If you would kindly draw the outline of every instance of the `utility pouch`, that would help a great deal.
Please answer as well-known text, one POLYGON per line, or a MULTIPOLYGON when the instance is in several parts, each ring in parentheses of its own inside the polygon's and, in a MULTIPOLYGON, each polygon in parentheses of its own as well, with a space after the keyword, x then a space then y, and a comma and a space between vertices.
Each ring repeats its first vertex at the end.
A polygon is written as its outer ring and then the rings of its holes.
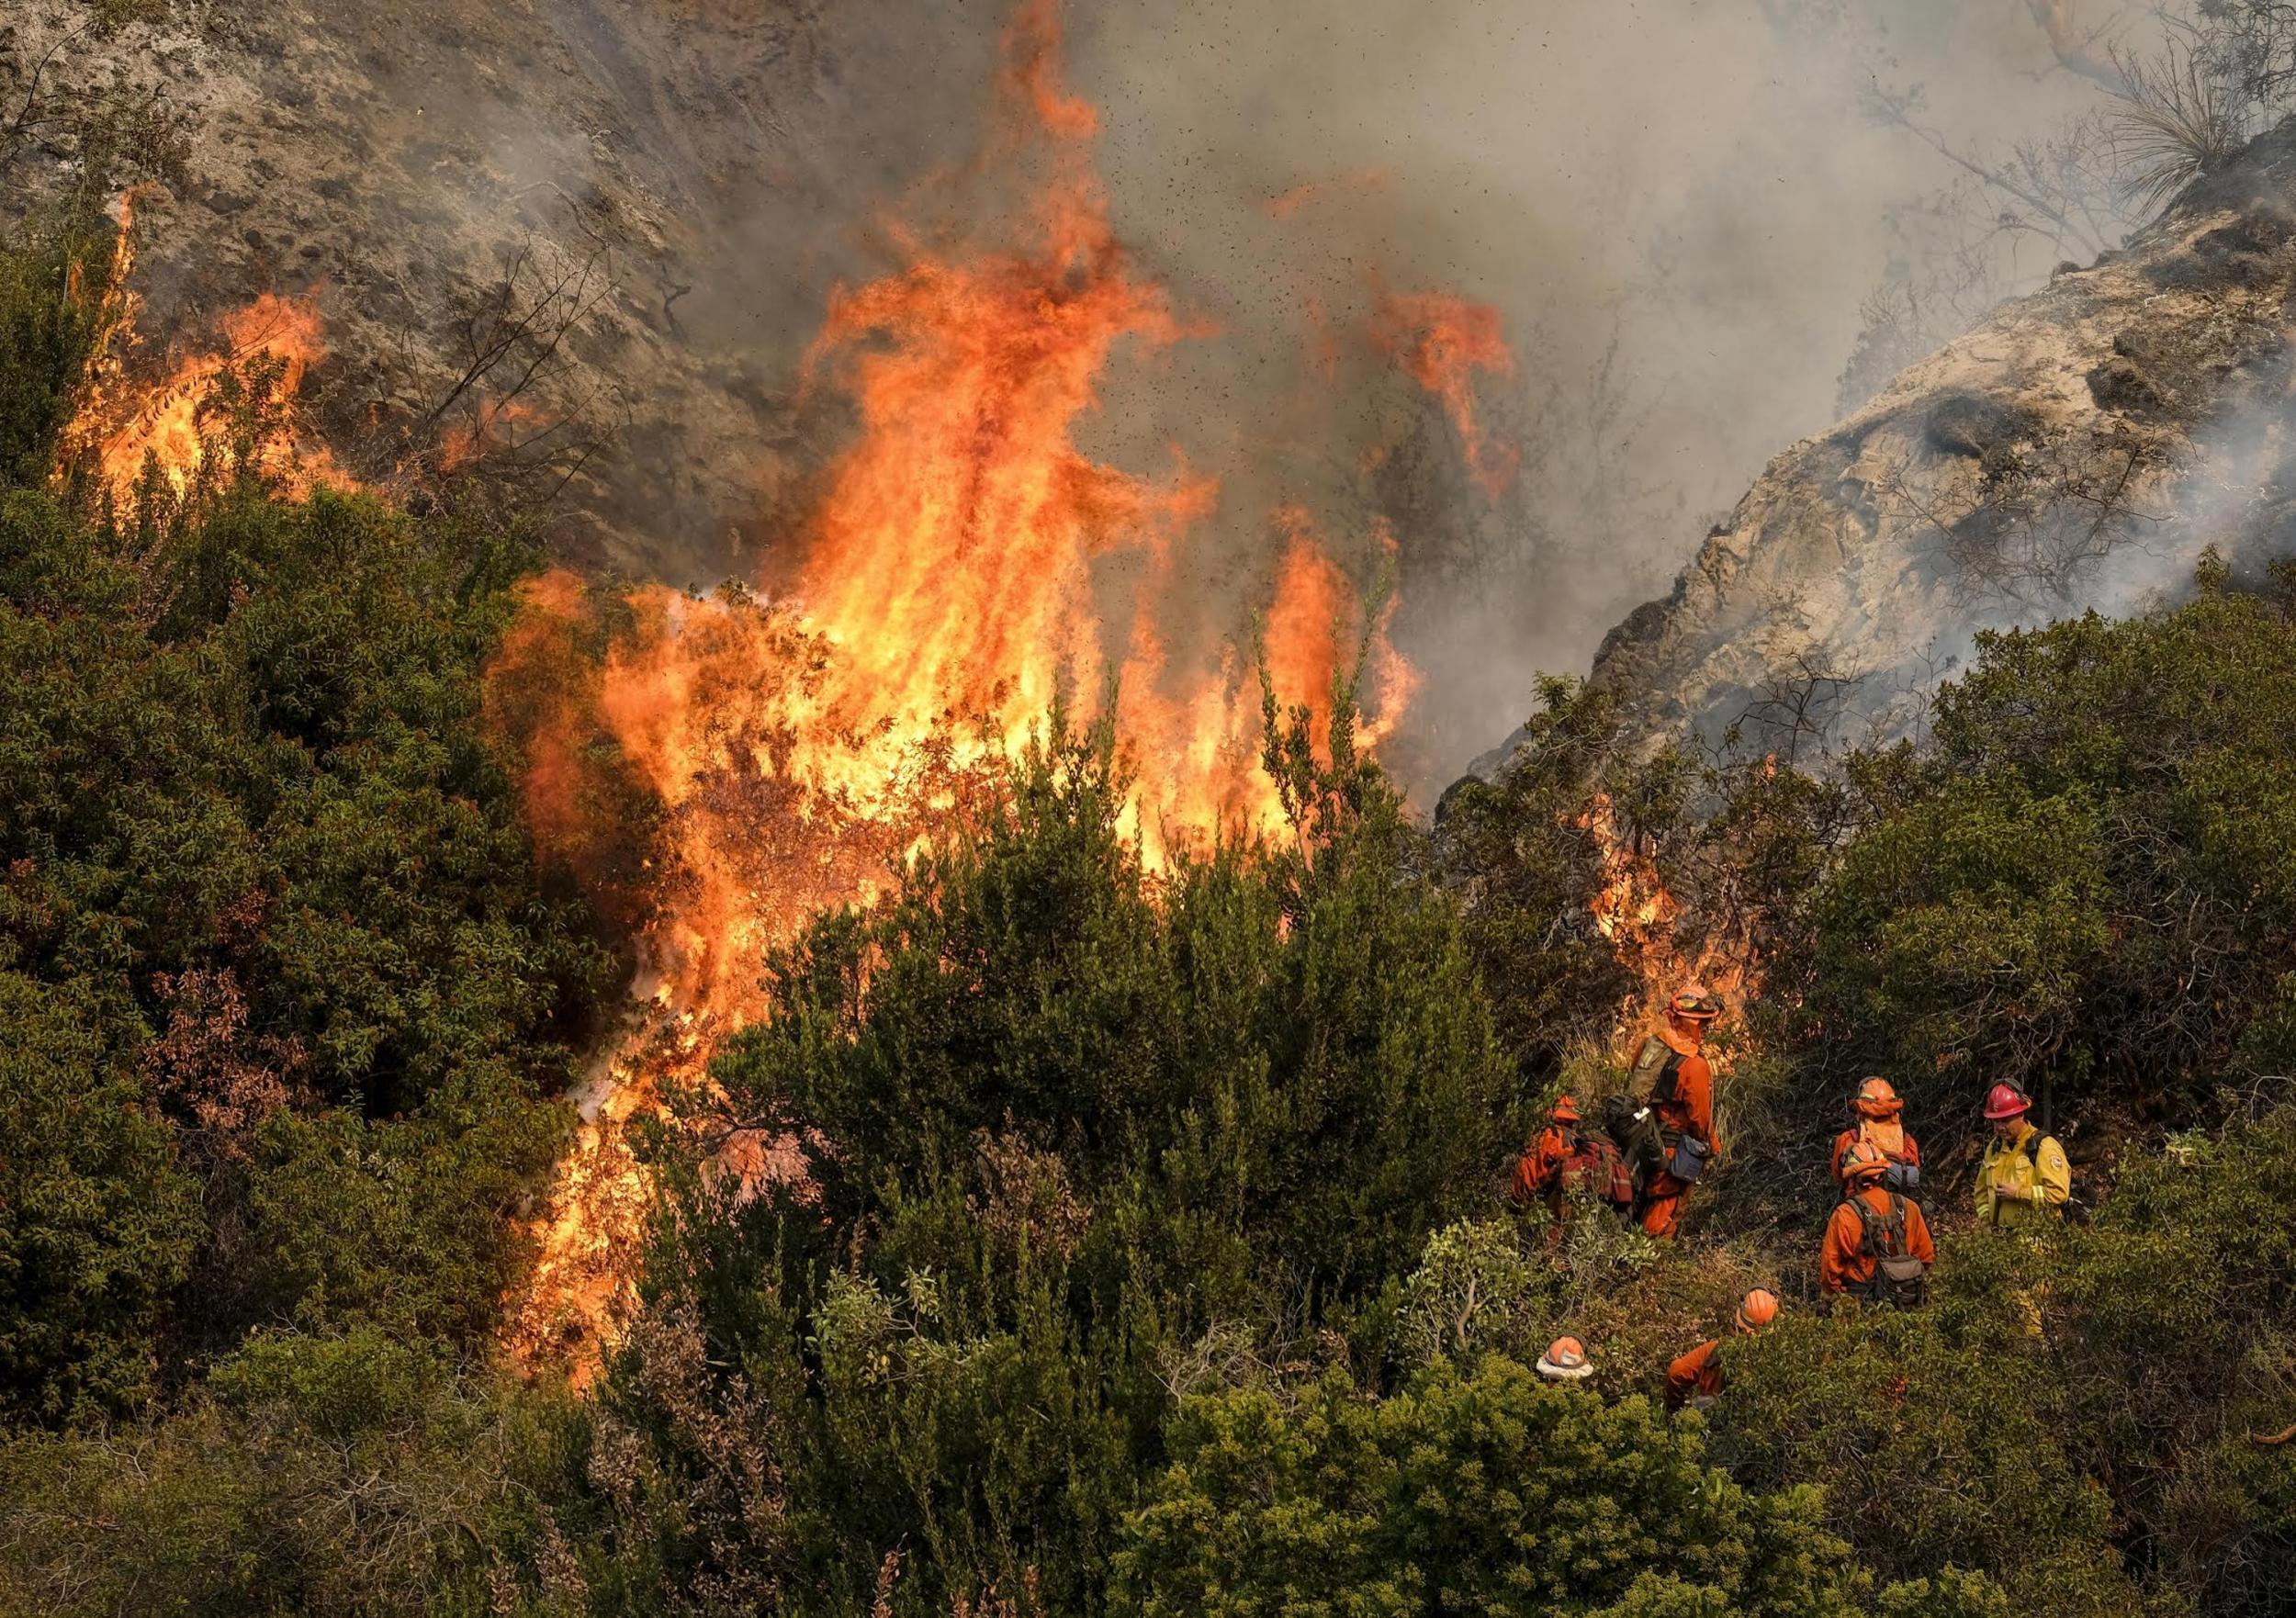
POLYGON ((1900 1256, 1881 1258, 1877 1262, 1877 1292, 1881 1300, 1902 1309, 1919 1308, 1927 1301, 1928 1268, 1917 1257, 1900 1256))
POLYGON ((1668 1163, 1668 1171, 1674 1178, 1686 1184, 1695 1181, 1711 1154, 1708 1147, 1693 1136, 1684 1133, 1675 1139, 1668 1163))

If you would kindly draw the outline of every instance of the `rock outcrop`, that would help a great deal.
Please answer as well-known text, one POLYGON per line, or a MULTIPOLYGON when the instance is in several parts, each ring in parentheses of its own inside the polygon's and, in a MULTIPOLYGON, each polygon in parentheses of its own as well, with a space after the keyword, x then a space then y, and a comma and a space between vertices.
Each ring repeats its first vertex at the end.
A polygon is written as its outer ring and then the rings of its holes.
POLYGON ((1835 732, 1908 725, 1925 692, 1967 657, 1975 632, 2095 610, 2122 612, 2185 585, 2202 549, 2213 544, 2236 566, 2296 546, 2296 400, 2290 400, 2291 338, 2296 336, 2296 119, 2189 188, 2157 225, 2091 266, 2060 265, 2044 288, 2004 305, 1976 329, 1909 369, 1855 415, 1775 457, 1729 518, 1708 535, 1668 597, 1645 604, 1608 635, 1591 678, 1629 695, 1651 740, 1693 727, 1710 741, 1735 724, 1759 742, 1762 728, 1813 722, 1835 732))

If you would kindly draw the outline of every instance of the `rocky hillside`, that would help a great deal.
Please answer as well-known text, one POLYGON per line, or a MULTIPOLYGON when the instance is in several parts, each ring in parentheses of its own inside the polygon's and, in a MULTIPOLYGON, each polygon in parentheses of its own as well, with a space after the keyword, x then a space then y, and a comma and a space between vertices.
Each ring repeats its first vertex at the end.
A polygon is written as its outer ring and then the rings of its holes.
POLYGON ((899 124, 850 87, 863 51, 871 85, 911 81, 918 47, 870 38, 865 19, 806 4, 387 4, 323 0, 262 7, 85 6, 75 0, 28 0, 0 17, 0 77, 21 86, 33 135, 0 189, 0 218, 47 192, 73 161, 67 125, 92 106, 131 110, 135 129, 175 148, 174 174, 137 192, 139 343, 129 365, 143 379, 164 373, 169 353, 216 345, 220 322, 263 292, 311 303, 328 352, 304 380, 306 410, 362 481, 408 480, 444 442, 512 494, 546 494, 573 524, 577 556, 709 578, 731 565, 737 527, 756 517, 797 461, 805 424, 789 391, 796 356, 840 267, 819 218, 868 218, 853 198, 931 163, 939 128, 930 94, 903 95, 899 124))
POLYGON ((2044 289, 2004 305, 1978 327, 1908 370, 1852 417, 1778 455, 1680 576, 1671 595, 1641 607, 1605 638, 1593 679, 1635 696, 1653 736, 1690 724, 1711 742, 1734 724, 1759 742, 1798 725, 1850 734, 1915 723, 1922 692, 1964 662, 1977 629, 2040 621, 2089 606, 2110 612, 2182 587, 2202 548, 2214 544, 2236 565, 2266 559, 2296 534, 2296 406, 2290 398, 2296 292, 2296 127, 2283 123, 2222 172, 2196 184, 2153 230, 2088 267, 2061 264, 2044 289))

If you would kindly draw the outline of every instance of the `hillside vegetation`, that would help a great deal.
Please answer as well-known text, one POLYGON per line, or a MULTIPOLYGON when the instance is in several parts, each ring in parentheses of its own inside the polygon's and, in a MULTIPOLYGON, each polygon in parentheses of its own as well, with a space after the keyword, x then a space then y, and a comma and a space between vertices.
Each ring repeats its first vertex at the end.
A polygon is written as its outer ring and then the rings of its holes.
POLYGON ((1293 714, 1269 751, 1298 809, 1291 837, 1150 870, 1119 829, 1124 769, 1108 736, 1053 714, 1000 792, 870 909, 823 916, 767 970, 773 1006, 648 1143, 663 1197, 639 1314, 593 1393, 516 1380, 494 1343, 527 1209, 568 1130, 567 1085, 616 972, 613 939, 533 856, 484 714, 479 677, 527 555, 513 539, 264 483, 265 377, 226 392, 208 477, 116 507, 51 468, 95 331, 109 234, 78 218, 27 225, 0 264, 0 1611, 28 1613, 1588 1614, 1952 1615, 2279 1612, 2296 1586, 2296 1449, 2257 1443, 2296 1421, 2296 1226, 2286 1215, 2296 1015, 2296 619, 2280 584, 2208 570, 2187 607, 1993 639, 1939 701, 1926 738, 1805 772, 1790 758, 1631 760, 1608 696, 1558 683, 1518 764, 1423 830, 1341 728, 1320 762, 1293 714), (1662 1248, 1579 1208, 1555 1236, 1500 1196, 1514 1151, 1556 1086, 1615 1083, 1600 1040, 1632 980, 1592 927, 1593 791, 1705 923, 1728 910, 1767 984, 1722 1082, 1730 1148, 1681 1242, 1662 1248), (1943 1250, 1929 1309, 1820 1316, 1808 1301, 1827 1139, 1863 1073, 1889 1074, 1930 1148, 1943 1250), (2079 1165, 2083 1219, 2034 1239, 1963 1229, 1975 1097, 2003 1077, 2046 1095, 2079 1165), (1753 1280, 1787 1294, 1782 1326, 1733 1347, 1731 1387, 1710 1412, 1667 1416, 1654 1397, 1666 1356, 1715 1331, 1753 1280), (709 1168, 727 1129, 802 1129, 810 1180, 759 1186, 709 1168), (1525 1365, 1565 1329, 1593 1350, 1591 1388, 1543 1386, 1525 1365))

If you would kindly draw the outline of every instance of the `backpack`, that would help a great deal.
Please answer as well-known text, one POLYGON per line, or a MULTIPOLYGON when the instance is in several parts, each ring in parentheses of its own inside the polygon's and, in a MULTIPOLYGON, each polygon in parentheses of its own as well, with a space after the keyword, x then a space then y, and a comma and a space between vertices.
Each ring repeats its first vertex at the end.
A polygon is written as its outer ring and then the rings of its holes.
POLYGON ((1672 1132, 1664 1129, 1657 1107, 1678 1098, 1678 1073, 1683 1058, 1658 1035, 1647 1037, 1630 1071, 1626 1095, 1608 1097, 1604 1104, 1604 1126, 1618 1150, 1638 1189, 1671 1166, 1675 1142, 1672 1132))
POLYGON ((1866 1300, 1903 1309, 1917 1308, 1927 1302, 1927 1265, 1906 1252, 1907 1201, 1901 1195, 1891 1192, 1887 1216, 1876 1214, 1862 1195, 1848 1199, 1861 1221, 1860 1256, 1875 1260, 1874 1278, 1857 1290, 1866 1300))
POLYGON ((1622 1208, 1632 1204, 1636 1188, 1628 1165, 1611 1140, 1599 1135, 1581 1136, 1581 1151, 1566 1162, 1563 1168, 1563 1183, 1567 1189, 1587 1188, 1604 1204, 1622 1208))
POLYGON ((1678 1099, 1678 1074, 1684 1057, 1657 1034, 1647 1037, 1629 1073, 1628 1092, 1638 1104, 1654 1108, 1678 1099))

